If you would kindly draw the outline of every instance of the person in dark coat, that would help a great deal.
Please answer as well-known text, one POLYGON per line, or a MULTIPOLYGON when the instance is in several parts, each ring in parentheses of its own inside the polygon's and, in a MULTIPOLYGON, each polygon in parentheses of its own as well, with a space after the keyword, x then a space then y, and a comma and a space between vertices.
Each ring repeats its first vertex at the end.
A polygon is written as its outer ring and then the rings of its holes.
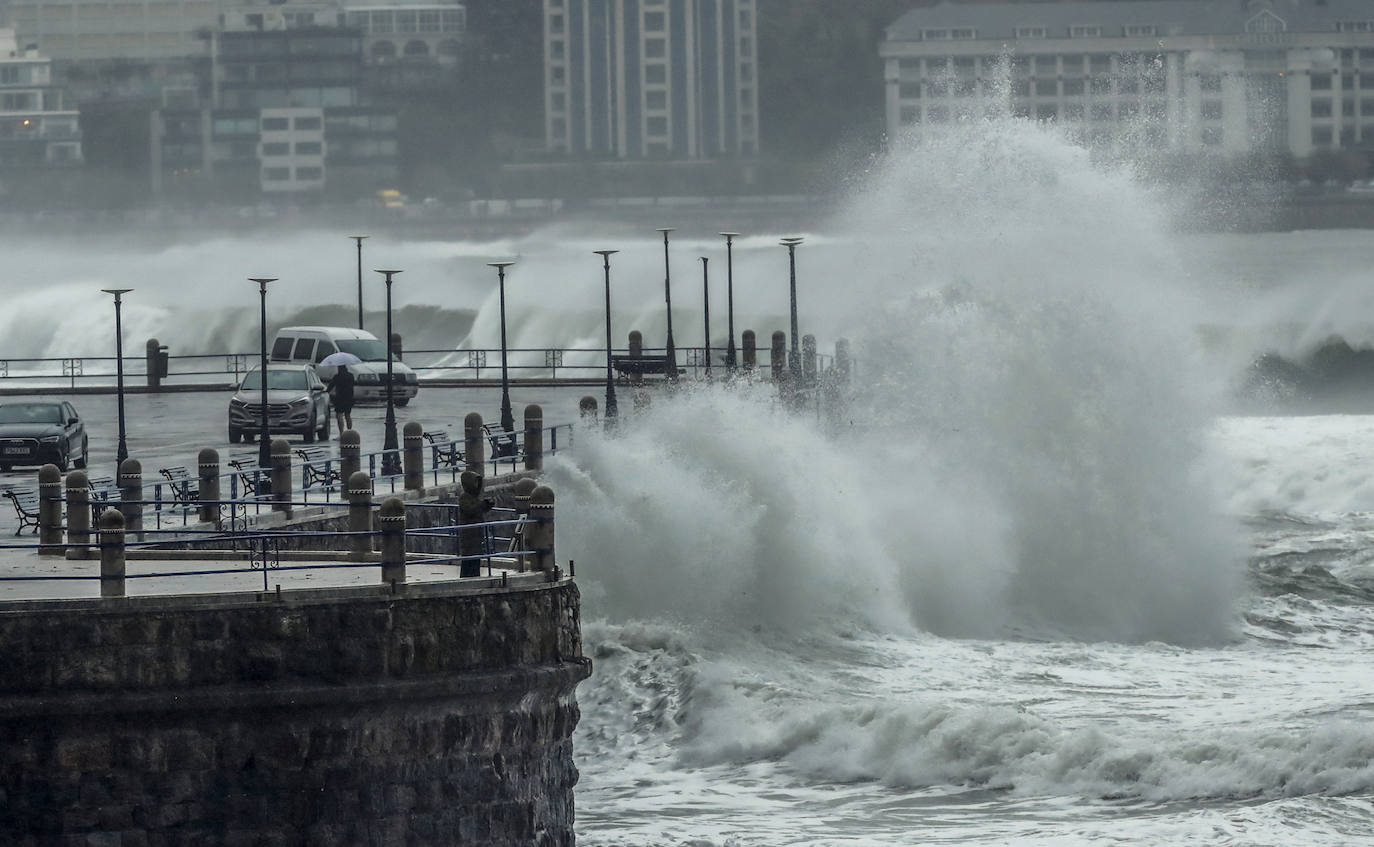
MULTIPOLYGON (((481 527, 467 527, 467 525, 484 523, 495 503, 483 493, 484 480, 482 476, 472 471, 464 471, 460 477, 462 491, 458 498, 460 524, 465 526, 459 533, 459 554, 464 557, 487 554, 485 532, 481 527)), ((481 559, 467 559, 460 563, 460 577, 475 577, 480 575, 481 559)))
POLYGON ((354 391, 355 379, 346 365, 339 365, 336 369, 335 374, 328 380, 328 385, 337 420, 337 427, 340 434, 346 429, 352 429, 351 411, 354 404, 354 391))

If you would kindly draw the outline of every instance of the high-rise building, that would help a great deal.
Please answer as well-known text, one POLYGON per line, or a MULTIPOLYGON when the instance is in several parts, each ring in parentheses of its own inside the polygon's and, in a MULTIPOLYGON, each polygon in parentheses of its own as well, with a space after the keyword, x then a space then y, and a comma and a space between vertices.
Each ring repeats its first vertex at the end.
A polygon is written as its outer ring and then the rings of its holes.
POLYGON ((620 159, 660 159, 703 160, 721 157, 753 157, 758 151, 756 4, 753 0, 544 0, 546 148, 553 153, 620 159))
POLYGON ((0 189, 15 174, 33 176, 52 169, 79 165, 82 159, 81 140, 77 109, 67 103, 63 91, 53 83, 50 58, 18 44, 13 29, 0 29, 0 189))
POLYGON ((886 64, 887 124, 893 134, 906 127, 944 124, 1010 108, 1015 114, 1065 125, 1093 148, 1143 144, 1169 149, 1231 153, 1274 150, 1304 157, 1322 149, 1374 149, 1374 2, 1364 0, 1107 0, 1094 2, 940 4, 909 11, 890 27, 879 51, 886 64))

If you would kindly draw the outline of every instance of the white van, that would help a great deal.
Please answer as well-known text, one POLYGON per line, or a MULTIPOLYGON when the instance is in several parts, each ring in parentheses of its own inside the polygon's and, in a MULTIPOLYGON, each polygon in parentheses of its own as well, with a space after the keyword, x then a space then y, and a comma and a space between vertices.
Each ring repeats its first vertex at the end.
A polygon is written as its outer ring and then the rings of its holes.
MULTIPOLYGON (((344 327, 314 326, 292 326, 279 329, 270 348, 270 361, 314 365, 321 379, 327 380, 333 376, 336 367, 317 364, 332 353, 343 352, 357 356, 362 362, 348 366, 355 379, 354 402, 386 402, 387 355, 385 344, 367 331, 344 327)), ((418 392, 417 374, 402 362, 393 359, 392 368, 394 381, 393 398, 396 405, 405 406, 418 392)))

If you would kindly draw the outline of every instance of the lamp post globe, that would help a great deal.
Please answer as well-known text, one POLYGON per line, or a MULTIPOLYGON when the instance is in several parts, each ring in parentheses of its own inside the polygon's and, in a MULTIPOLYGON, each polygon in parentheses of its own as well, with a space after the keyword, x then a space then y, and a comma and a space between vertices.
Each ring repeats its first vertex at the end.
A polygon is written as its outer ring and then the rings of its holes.
POLYGON ((266 321, 266 297, 268 284, 277 281, 277 278, 249 278, 249 280, 258 284, 260 296, 260 376, 261 394, 260 398, 259 443, 258 467, 263 468, 270 467, 270 453, 268 407, 268 371, 266 321))
POLYGON ((608 424, 618 417, 618 408, 614 385, 610 284, 610 256, 620 251, 607 249, 592 252, 602 256, 604 270, 605 304, 606 358, 605 415, 608 424))
POLYGON ((386 359, 387 365, 385 399, 386 397, 386 412, 385 416, 382 471, 384 475, 393 476, 402 473, 395 417, 393 360, 390 345, 392 334, 392 305, 391 290, 394 276, 403 271, 391 269, 374 269, 375 273, 383 274, 386 287, 386 359))
POLYGON ((113 295, 115 308, 117 399, 117 418, 118 434, 116 478, 118 478, 118 468, 128 456, 126 434, 123 368, 121 306, 123 294, 130 292, 134 289, 102 289, 103 292, 113 295))

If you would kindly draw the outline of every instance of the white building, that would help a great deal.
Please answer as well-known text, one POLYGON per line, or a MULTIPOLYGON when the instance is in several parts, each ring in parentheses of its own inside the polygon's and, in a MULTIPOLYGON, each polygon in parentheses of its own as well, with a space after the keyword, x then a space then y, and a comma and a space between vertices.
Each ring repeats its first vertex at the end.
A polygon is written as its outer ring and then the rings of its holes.
POLYGON ((545 0, 545 106, 547 147, 551 152, 628 159, 644 158, 702 160, 718 157, 752 157, 758 153, 757 45, 755 0, 545 0))
POLYGON ((69 108, 62 91, 52 84, 51 59, 32 49, 21 48, 12 29, 0 29, 0 169, 30 171, 80 164, 82 158, 78 114, 76 108, 69 108))
POLYGON ((1015 114, 1068 124, 1091 146, 1117 146, 1136 143, 1180 149, 1240 153, 1254 150, 1286 151, 1301 157, 1323 149, 1374 149, 1374 3, 1369 0, 1109 0, 1105 2, 1067 2, 942 4, 910 11, 890 27, 879 51, 885 62, 887 126, 892 134, 912 124, 940 124, 1011 106, 1015 114))

